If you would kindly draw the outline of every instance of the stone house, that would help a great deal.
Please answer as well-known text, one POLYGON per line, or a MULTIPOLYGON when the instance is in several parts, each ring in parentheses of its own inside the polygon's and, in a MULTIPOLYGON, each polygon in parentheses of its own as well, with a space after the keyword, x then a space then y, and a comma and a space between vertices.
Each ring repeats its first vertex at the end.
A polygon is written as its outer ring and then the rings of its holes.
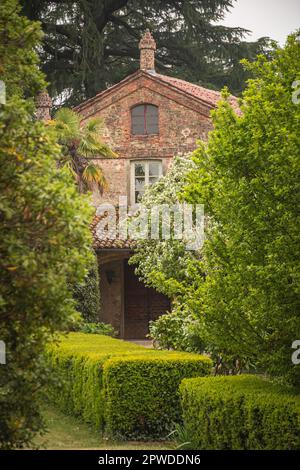
MULTIPOLYGON (((139 44, 140 52, 140 69, 120 82, 84 102, 75 108, 82 118, 82 124, 92 117, 100 116, 105 124, 104 139, 119 156, 115 159, 97 159, 93 161, 101 166, 109 186, 102 196, 95 192, 93 196, 95 207, 105 201, 118 206, 119 196, 127 196, 129 204, 137 202, 146 185, 153 184, 161 175, 165 174, 175 154, 188 154, 195 149, 197 138, 206 139, 208 132, 212 128, 210 113, 220 99, 220 93, 196 85, 179 79, 155 73, 155 56, 156 44, 150 32, 146 31, 139 44)), ((119 240, 108 235, 105 239, 97 237, 96 229, 99 218, 96 217, 93 224, 94 244, 99 260, 101 284, 101 298, 102 306, 101 321, 111 323, 119 332, 121 338, 142 339, 147 334, 149 322, 168 310, 170 306, 169 300, 161 294, 144 286, 134 273, 134 268, 127 263, 134 247, 130 240, 119 240)), ((235 98, 231 98, 235 105, 235 98)))

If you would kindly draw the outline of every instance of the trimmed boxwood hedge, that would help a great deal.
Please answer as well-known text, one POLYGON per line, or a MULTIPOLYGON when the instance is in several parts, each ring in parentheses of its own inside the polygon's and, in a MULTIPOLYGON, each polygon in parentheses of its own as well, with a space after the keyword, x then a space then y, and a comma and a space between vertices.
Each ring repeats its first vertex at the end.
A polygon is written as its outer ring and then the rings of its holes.
POLYGON ((194 379, 185 379, 180 386, 180 391, 185 433, 189 438, 195 450, 200 449, 265 450, 300 449, 300 395, 260 377, 248 375, 241 376, 200 378, 194 379))
POLYGON ((51 369, 53 370, 53 376, 48 388, 49 399, 55 403, 66 413, 82 417, 84 421, 98 428, 103 428, 104 420, 103 373, 103 365, 106 360, 115 355, 122 355, 138 353, 146 354, 148 350, 133 343, 125 342, 103 335, 93 334, 77 333, 73 332, 59 338, 59 343, 51 345, 48 349, 46 356, 51 369))
POLYGON ((161 351, 145 356, 130 355, 126 357, 116 357, 105 362, 103 369, 106 403, 106 421, 108 434, 122 438, 155 438, 166 437, 169 432, 174 429, 174 423, 181 421, 181 414, 179 394, 179 386, 183 377, 191 377, 204 376, 210 373, 212 364, 209 358, 194 354, 165 352, 161 351))
POLYGON ((181 380, 186 377, 192 377, 209 374, 212 365, 210 359, 198 355, 148 349, 132 343, 96 334, 71 333, 61 338, 59 344, 48 347, 47 360, 53 371, 55 381, 50 381, 48 390, 49 398, 65 412, 79 416, 85 421, 100 429, 109 431, 110 435, 118 437, 165 437, 171 425, 171 421, 179 417, 180 411, 179 394, 178 390, 181 380))

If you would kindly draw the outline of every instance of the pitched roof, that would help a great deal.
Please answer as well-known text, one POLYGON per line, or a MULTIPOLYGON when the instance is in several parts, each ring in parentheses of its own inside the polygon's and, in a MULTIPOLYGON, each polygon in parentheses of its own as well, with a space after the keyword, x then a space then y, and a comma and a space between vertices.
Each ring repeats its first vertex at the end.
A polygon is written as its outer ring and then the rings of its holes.
MULTIPOLYGON (((221 94, 219 91, 211 90, 184 80, 156 73, 157 72, 148 72, 143 70, 139 70, 125 78, 116 84, 100 92, 93 97, 85 101, 74 108, 75 111, 80 112, 89 105, 109 94, 112 93, 133 80, 137 79, 142 76, 145 76, 155 81, 161 82, 165 85, 184 93, 190 97, 194 98, 203 104, 212 109, 216 107, 221 98, 221 94)), ((237 113, 240 112, 237 98, 231 94, 230 103, 237 113)))

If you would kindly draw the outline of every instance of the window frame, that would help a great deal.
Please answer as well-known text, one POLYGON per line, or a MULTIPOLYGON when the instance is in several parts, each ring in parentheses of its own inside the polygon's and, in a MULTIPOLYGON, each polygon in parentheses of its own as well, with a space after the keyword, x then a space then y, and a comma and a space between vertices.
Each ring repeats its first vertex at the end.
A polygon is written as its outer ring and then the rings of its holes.
POLYGON ((135 164, 137 163, 141 163, 145 164, 145 187, 150 185, 149 184, 149 169, 150 163, 159 163, 158 179, 160 179, 163 175, 163 163, 162 159, 136 159, 130 161, 130 202, 131 204, 135 204, 139 203, 135 201, 135 196, 136 188, 135 181, 136 177, 135 172, 135 164))
POLYGON ((159 135, 159 106, 156 105, 152 103, 139 103, 134 105, 130 108, 131 126, 131 136, 134 137, 143 137, 154 136, 159 135), (133 113, 134 109, 138 107, 142 107, 143 105, 144 109, 144 133, 134 133, 133 130, 133 113), (156 109, 157 115, 157 132, 151 133, 148 132, 147 127, 147 106, 151 106, 156 109))

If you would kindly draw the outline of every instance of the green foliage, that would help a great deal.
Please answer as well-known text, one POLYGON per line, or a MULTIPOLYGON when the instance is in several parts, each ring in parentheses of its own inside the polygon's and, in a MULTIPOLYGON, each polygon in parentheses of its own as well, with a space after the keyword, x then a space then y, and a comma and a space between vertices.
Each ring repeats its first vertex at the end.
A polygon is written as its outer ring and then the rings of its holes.
POLYGON ((243 88, 247 74, 238 61, 243 58, 253 59, 258 53, 269 54, 270 46, 269 38, 261 38, 256 42, 243 42, 243 36, 248 33, 242 27, 230 28, 220 24, 227 11, 233 7, 233 0, 172 0, 165 2, 158 0, 147 1, 143 0, 104 0, 84 0, 69 2, 39 0, 35 2, 21 1, 24 14, 32 19, 41 21, 45 35, 43 45, 40 51, 43 68, 51 85, 51 96, 60 95, 73 105, 94 96, 109 85, 116 83, 139 68, 139 56, 138 41, 147 28, 150 28, 157 42, 157 71, 189 80, 202 85, 219 89, 225 85, 229 86, 232 92, 238 92, 243 88))
POLYGON ((174 311, 162 315, 155 321, 151 321, 149 325, 150 337, 154 339, 156 347, 160 349, 170 349, 191 352, 203 352, 205 349, 205 345, 201 338, 201 326, 198 320, 185 312, 181 312, 178 307, 174 311))
MULTIPOLYGON (((155 322, 151 324, 150 333, 152 338, 163 348, 168 348, 191 351, 202 351, 204 346, 199 331, 199 321, 194 313, 199 311, 199 297, 198 290, 203 281, 203 272, 200 262, 200 254, 187 250, 185 240, 178 240, 171 237, 170 240, 139 240, 137 248, 128 263, 135 265, 137 274, 146 285, 155 289, 172 299, 172 313, 162 316, 155 322)), ((161 178, 158 182, 147 189, 141 202, 148 208, 158 205, 166 204, 170 207, 178 203, 178 195, 185 187, 187 176, 194 167, 190 157, 175 157, 171 167, 166 175, 161 178)))
POLYGON ((94 254, 94 259, 89 271, 82 283, 76 284, 73 288, 73 295, 76 302, 76 307, 83 317, 84 321, 89 322, 98 322, 100 315, 100 298, 99 275, 98 264, 96 256, 94 254))
MULTIPOLYGON (((169 241, 161 238, 157 240, 145 239, 138 240, 138 246, 128 263, 136 265, 136 273, 143 281, 147 286, 151 287, 164 294, 170 298, 179 300, 185 298, 187 303, 189 297, 196 297, 189 294, 198 286, 196 280, 203 274, 198 271, 198 262, 195 258, 195 254, 187 250, 184 241, 175 239, 173 232, 169 241)), ((164 176, 156 183, 147 188, 141 202, 147 208, 151 209, 152 206, 166 204, 171 207, 178 203, 178 195, 183 189, 185 185, 187 176, 194 166, 193 163, 189 157, 175 157, 171 167, 165 176, 164 176)))
POLYGON ((101 322, 96 323, 88 322, 84 322, 78 326, 77 332, 78 331, 84 333, 97 334, 111 336, 116 336, 117 334, 112 325, 101 322))
POLYGON ((293 81, 299 79, 300 43, 296 36, 291 36, 284 49, 278 49, 273 61, 269 63, 262 57, 249 67, 257 77, 249 82, 242 101, 242 115, 237 116, 226 101, 226 96, 213 116, 214 128, 207 145, 202 142, 193 157, 198 169, 191 172, 188 186, 185 191, 185 200, 190 203, 204 203, 206 215, 208 219, 207 236, 203 251, 203 267, 206 277, 198 291, 199 307, 198 315, 206 332, 205 340, 213 352, 244 358, 272 374, 284 376, 289 380, 300 383, 300 368, 291 362, 292 342, 300 336, 299 298, 300 222, 298 209, 300 202, 299 182, 300 164, 300 137, 299 130, 300 106, 292 103, 293 81))
POLYGON ((107 422, 107 432, 111 435, 126 439, 139 438, 166 438, 172 428, 173 423, 180 421, 181 415, 178 388, 181 381, 184 377, 194 377, 206 375, 210 373, 212 363, 207 357, 185 353, 179 353, 163 351, 153 352, 144 356, 130 355, 123 357, 113 357, 104 364, 104 379, 107 401, 105 414, 107 422))
POLYGON ((116 354, 121 355, 127 353, 140 352, 149 352, 153 351, 133 343, 104 336, 86 334, 74 332, 72 332, 65 335, 60 335, 57 342, 49 345, 48 351, 57 355, 66 355, 82 357, 96 358, 107 357, 111 354, 116 354))
POLYGON ((33 96, 45 86, 44 76, 38 67, 38 56, 36 51, 36 47, 43 35, 38 22, 29 21, 26 17, 19 15, 20 9, 18 0, 2 0, 0 7, 0 79, 5 82, 6 88, 7 98, 16 95, 28 97, 33 96))
POLYGON ((244 376, 200 378, 183 380, 180 390, 185 433, 182 434, 193 444, 193 449, 236 450, 300 450, 300 396, 285 387, 280 387, 260 377, 246 375, 244 376))
POLYGON ((188 432, 184 424, 180 423, 176 423, 174 427, 174 430, 170 433, 169 437, 171 437, 174 442, 176 446, 176 450, 195 450, 196 448, 196 444, 194 444, 193 439, 188 433, 188 432))
POLYGON ((80 416, 87 422, 99 429, 105 429, 114 436, 135 437, 150 435, 164 437, 173 419, 177 419, 179 415, 178 388, 181 378, 208 374, 211 367, 211 360, 202 356, 151 350, 138 345, 104 336, 70 332, 66 338, 60 338, 61 342, 48 348, 47 359, 55 374, 57 382, 49 387, 49 396, 63 411, 80 416))
POLYGON ((13 0, 3 1, 0 6, 0 51, 1 79, 6 82, 7 100, 5 105, 0 105, 0 268, 0 339, 6 343, 6 365, 0 366, 0 449, 10 449, 30 446, 34 434, 43 428, 39 405, 41 387, 49 380, 48 370, 43 362, 42 355, 45 345, 55 330, 64 327, 75 310, 72 296, 68 288, 69 283, 81 282, 86 273, 86 266, 91 260, 90 246, 91 238, 89 227, 92 209, 87 198, 79 195, 68 173, 57 168, 57 163, 61 156, 61 150, 47 128, 41 122, 33 122, 33 99, 23 99, 31 96, 45 83, 37 65, 37 57, 35 51, 39 46, 40 32, 38 26, 19 16, 17 3, 13 0))
POLYGON ((37 427, 32 421, 38 414, 35 398, 41 385, 45 379, 40 357, 45 343, 54 330, 63 326, 74 311, 74 304, 68 285, 82 280, 86 272, 85 267, 91 259, 90 247, 91 241, 89 226, 91 211, 88 200, 78 194, 70 176, 64 171, 57 169, 56 163, 60 153, 60 149, 51 138, 42 124, 33 122, 25 103, 19 99, 11 99, 0 111, 0 161, 2 170, 0 177, 1 203, 1 217, 0 222, 1 236, 0 247, 1 257, 0 308, 1 312, 0 337, 6 343, 7 353, 7 365, 1 368, 1 383, 2 387, 1 400, 1 437, 2 445, 9 447, 22 445, 37 427))

